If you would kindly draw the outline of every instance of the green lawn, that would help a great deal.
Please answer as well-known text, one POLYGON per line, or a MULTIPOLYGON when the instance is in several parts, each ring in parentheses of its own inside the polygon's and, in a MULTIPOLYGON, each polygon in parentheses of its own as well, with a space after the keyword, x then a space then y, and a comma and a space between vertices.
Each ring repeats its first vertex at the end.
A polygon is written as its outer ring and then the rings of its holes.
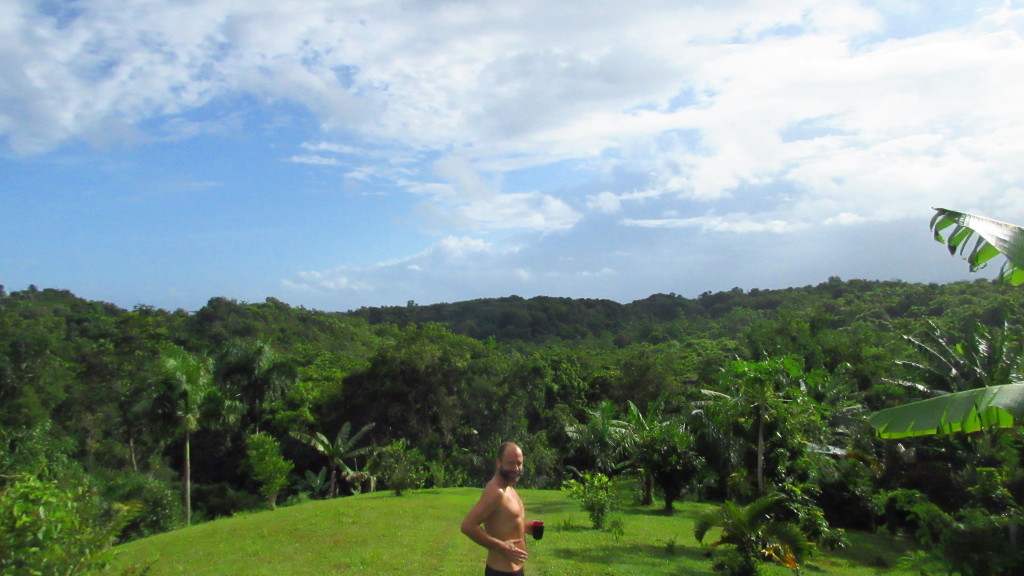
MULTIPOLYGON (((409 491, 402 498, 383 492, 327 501, 320 501, 214 521, 119 546, 111 574, 220 576, 224 575, 281 576, 355 574, 378 575, 435 574, 449 576, 480 576, 486 553, 459 532, 459 522, 480 494, 479 488, 409 491)), ((529 576, 612 575, 712 575, 710 563, 692 534, 692 520, 698 504, 677 505, 676 515, 667 517, 656 508, 626 506, 618 514, 625 530, 621 537, 589 528, 589 519, 576 503, 557 491, 521 490, 529 518, 545 520, 545 539, 529 542, 531 557, 525 569, 529 576)), ((838 553, 817 553, 804 567, 805 573, 859 576, 914 573, 893 568, 907 546, 890 538, 871 534, 851 534, 851 547, 838 553)), ((769 574, 792 574, 788 569, 772 566, 769 574)))

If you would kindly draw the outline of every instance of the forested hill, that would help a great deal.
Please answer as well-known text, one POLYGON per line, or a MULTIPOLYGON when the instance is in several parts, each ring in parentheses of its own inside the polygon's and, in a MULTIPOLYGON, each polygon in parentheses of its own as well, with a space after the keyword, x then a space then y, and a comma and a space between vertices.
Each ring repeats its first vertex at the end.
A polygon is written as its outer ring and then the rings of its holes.
POLYGON ((695 299, 673 294, 657 294, 626 304, 600 299, 578 299, 541 296, 527 299, 516 296, 439 304, 363 308, 347 313, 373 324, 443 323, 453 332, 479 339, 493 338, 503 342, 519 341, 541 344, 559 341, 598 340, 621 346, 637 342, 653 343, 701 335, 735 335, 759 318, 780 313, 798 316, 820 327, 837 328, 864 321, 883 322, 952 316, 960 328, 974 320, 997 326, 1016 310, 1021 310, 1022 294, 986 280, 945 284, 919 284, 896 281, 843 280, 833 277, 818 285, 771 290, 735 288, 725 292, 705 292, 695 299))
MULTIPOLYGON (((168 312, 140 304, 135 310, 169 319, 173 341, 214 348, 234 338, 264 338, 287 350, 297 346, 338 353, 366 347, 366 328, 379 326, 440 323, 452 332, 480 340, 492 339, 505 343, 544 345, 560 342, 586 342, 620 347, 635 343, 654 343, 698 337, 735 337, 755 327, 762 320, 790 316, 807 323, 811 330, 837 329, 864 322, 880 323, 897 332, 918 320, 943 318, 943 323, 964 331, 975 321, 992 327, 1016 319, 1024 308, 1024 291, 1013 290, 988 280, 942 284, 923 284, 894 281, 843 280, 833 277, 818 285, 769 290, 740 288, 688 298, 672 293, 654 295, 625 304, 603 299, 580 299, 542 296, 527 298, 514 296, 425 305, 410 302, 405 306, 366 307, 346 312, 321 311, 291 306, 272 297, 260 303, 247 303, 221 297, 211 298, 201 310, 168 312)), ((126 311, 111 304, 80 299, 67 290, 34 288, 7 294, 0 285, 0 299, 31 301, 69 319, 72 329, 90 324, 86 318, 98 316, 115 317, 126 311)))

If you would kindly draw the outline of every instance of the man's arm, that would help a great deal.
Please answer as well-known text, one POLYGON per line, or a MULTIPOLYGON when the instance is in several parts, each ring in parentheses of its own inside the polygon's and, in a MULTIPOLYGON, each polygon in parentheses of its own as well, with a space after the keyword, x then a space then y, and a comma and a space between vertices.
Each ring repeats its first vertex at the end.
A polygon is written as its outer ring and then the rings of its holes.
POLYGON ((465 517, 461 525, 461 531, 476 543, 488 549, 500 549, 505 547, 504 542, 492 537, 483 529, 482 524, 494 512, 501 500, 501 493, 489 486, 484 491, 478 501, 465 517))

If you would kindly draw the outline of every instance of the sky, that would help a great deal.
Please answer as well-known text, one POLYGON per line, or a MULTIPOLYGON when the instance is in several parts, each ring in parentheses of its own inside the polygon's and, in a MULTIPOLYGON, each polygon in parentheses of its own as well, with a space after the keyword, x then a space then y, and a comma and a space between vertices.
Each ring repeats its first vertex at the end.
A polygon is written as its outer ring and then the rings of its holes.
POLYGON ((1024 224, 1024 2, 792 0, 757 1, 485 0, 0 0, 0 282, 8 291, 53 287, 125 307, 197 310, 215 296, 256 303, 272 297, 292 305, 328 311, 509 296, 603 298, 625 303, 663 292, 690 297, 734 288, 771 289, 820 284, 830 278, 943 282, 994 277, 1000 262, 975 275, 931 237, 932 207, 945 207, 1024 224))

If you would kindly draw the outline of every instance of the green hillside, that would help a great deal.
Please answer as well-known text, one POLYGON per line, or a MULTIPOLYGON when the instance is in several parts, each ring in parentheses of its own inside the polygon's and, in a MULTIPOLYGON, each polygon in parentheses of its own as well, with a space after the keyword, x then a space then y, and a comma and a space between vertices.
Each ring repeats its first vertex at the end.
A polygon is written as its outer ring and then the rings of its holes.
MULTIPOLYGON (((157 535, 120 546, 110 574, 145 573, 154 576, 186 574, 192 576, 258 575, 289 576, 322 576, 340 574, 398 575, 425 574, 476 576, 482 573, 485 552, 460 533, 459 522, 479 495, 479 489, 463 488, 412 491, 399 498, 387 491, 340 499, 310 502, 269 512, 246 514, 157 535)), ((712 575, 711 563, 693 537, 692 518, 698 504, 686 503, 670 518, 654 508, 627 506, 619 513, 625 532, 620 536, 590 528, 586 514, 560 491, 522 490, 530 519, 543 519, 548 527, 543 541, 530 541, 527 569, 530 576, 579 575, 712 575)), ((894 567, 907 548, 900 542, 873 534, 853 533, 850 547, 839 553, 820 553, 811 558, 806 568, 815 573, 843 575, 912 574, 894 567)), ((770 566, 767 574, 792 574, 788 569, 770 566)))

